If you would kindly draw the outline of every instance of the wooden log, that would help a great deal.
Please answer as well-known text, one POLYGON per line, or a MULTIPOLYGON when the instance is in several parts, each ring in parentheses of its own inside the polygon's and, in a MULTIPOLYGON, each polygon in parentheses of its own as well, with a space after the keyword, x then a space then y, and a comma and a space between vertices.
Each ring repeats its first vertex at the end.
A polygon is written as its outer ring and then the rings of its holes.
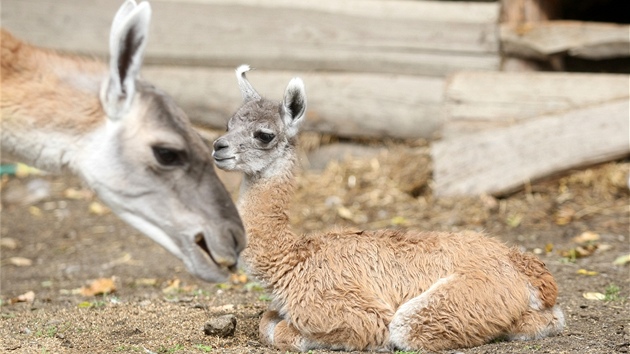
POLYGON ((537 73, 475 72, 460 72, 448 78, 445 93, 445 117, 442 135, 445 139, 499 127, 506 127, 534 117, 555 112, 575 109, 620 98, 629 99, 628 83, 630 76, 618 74, 537 73))
POLYGON ((554 55, 566 53, 571 56, 595 60, 622 57, 630 57, 630 25, 572 21, 550 21, 537 23, 513 24, 506 23, 500 25, 500 35, 503 53, 514 56, 538 59, 547 59, 554 55))
MULTIPOLYGON (((339 136, 358 137, 430 138, 441 127, 444 78, 396 75, 348 73, 333 73, 253 70, 247 76, 262 96, 280 100, 289 81, 294 76, 300 76, 305 82, 308 100, 308 118, 305 123, 305 129, 334 134, 339 136)), ((242 101, 233 69, 214 69, 171 67, 148 67, 143 70, 143 76, 173 95, 195 123, 212 127, 225 128, 228 119, 240 105, 242 101)))
MULTIPOLYGON (((527 23, 536 23, 556 19, 560 17, 562 2, 561 0, 501 0, 500 21, 502 25, 517 26, 521 26, 527 23)), ((501 66, 501 71, 518 71, 522 72, 533 71, 540 71, 544 69, 550 68, 556 71, 564 71, 564 58, 559 55, 546 57, 541 60, 534 60, 527 58, 514 56, 502 48, 502 52, 503 60, 501 66)))
MULTIPOLYGON (((339 1, 335 0, 303 1, 271 0, 267 1, 241 0, 200 0, 194 1, 152 0, 153 16, 150 39, 145 60, 146 64, 234 67, 244 62, 266 69, 283 70, 321 70, 415 74, 439 76, 464 68, 497 69, 500 63, 496 26, 499 5, 488 3, 462 3, 356 0, 339 1)), ((66 51, 106 56, 108 34, 112 17, 120 3, 112 0, 91 0, 88 5, 84 0, 7 0, 2 3, 3 27, 36 44, 66 51)))
POLYGON ((630 155, 629 116, 629 107, 627 98, 592 106, 544 116, 521 122, 513 126, 491 130, 432 143, 431 151, 434 167, 434 193, 438 196, 469 195, 489 194, 502 195, 518 189, 525 183, 572 168, 578 168, 630 155))

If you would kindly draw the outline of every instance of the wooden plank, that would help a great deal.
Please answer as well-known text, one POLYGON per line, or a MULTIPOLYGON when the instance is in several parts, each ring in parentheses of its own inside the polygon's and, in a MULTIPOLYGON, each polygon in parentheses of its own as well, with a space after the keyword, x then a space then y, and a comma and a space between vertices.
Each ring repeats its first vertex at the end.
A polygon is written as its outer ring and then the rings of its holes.
MULTIPOLYGON (((232 1, 208 0, 188 1, 152 0, 153 16, 150 39, 145 60, 147 64, 233 67, 245 61, 260 68, 279 70, 323 70, 417 74, 440 76, 464 68, 497 69, 499 65, 497 26, 498 4, 487 4, 427 2, 350 0, 342 2, 336 0, 302 1, 271 0, 267 1, 239 0, 232 1)), ((105 56, 111 19, 119 3, 111 0, 91 0, 89 6, 82 0, 6 0, 2 7, 2 25, 17 35, 40 45, 68 51, 105 56)))
POLYGON ((434 193, 438 196, 469 195, 487 194, 501 195, 519 188, 525 183, 568 169, 581 167, 622 157, 630 154, 630 144, 629 107, 627 98, 593 106, 545 116, 522 122, 513 126, 491 130, 432 143, 431 151, 434 167, 434 193))
MULTIPOLYGON (((343 136, 414 138, 430 138, 441 127, 444 78, 379 74, 334 73, 253 70, 247 76, 262 96, 280 100, 289 81, 294 76, 300 76, 305 82, 308 100, 308 118, 306 122, 306 129, 343 136)), ((242 103, 233 69, 217 69, 170 67, 148 67, 143 70, 143 76, 173 95, 195 123, 213 127, 224 128, 228 119, 242 103)))
MULTIPOLYGON (((500 23, 514 26, 518 26, 530 22, 546 21, 559 18, 562 11, 562 0, 500 0, 501 6, 500 23)), ((543 60, 534 60, 522 57, 514 57, 504 51, 504 58, 501 65, 501 71, 516 71, 521 72, 544 71, 551 67, 555 71, 564 71, 564 58, 561 56, 554 56, 546 58, 543 60)))
POLYGON ((561 0, 500 0, 501 6, 501 10, 500 21, 503 23, 520 23, 536 21, 545 21, 558 18, 560 15, 562 8, 561 0))
POLYGON ((520 24, 513 24, 505 23, 500 25, 500 35, 503 52, 510 55, 540 59, 546 59, 553 55, 566 53, 571 56, 589 59, 604 59, 622 57, 630 57, 630 25, 607 23, 584 22, 574 21, 550 21, 546 22, 532 22, 520 24))
POLYGON ((506 127, 527 119, 550 113, 574 109, 621 98, 630 99, 628 87, 630 76, 618 74, 537 73, 475 72, 460 72, 448 78, 445 93, 445 118, 442 137, 453 137, 499 127, 506 127))

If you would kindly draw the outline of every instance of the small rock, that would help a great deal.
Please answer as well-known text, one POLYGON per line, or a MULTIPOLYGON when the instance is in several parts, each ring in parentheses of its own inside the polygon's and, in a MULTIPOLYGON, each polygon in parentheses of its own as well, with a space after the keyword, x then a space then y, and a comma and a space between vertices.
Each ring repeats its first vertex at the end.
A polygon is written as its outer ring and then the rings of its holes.
POLYGON ((204 332, 206 335, 210 335, 224 338, 228 337, 233 336, 235 331, 236 325, 236 317, 232 314, 229 314, 221 316, 212 318, 204 324, 204 332))

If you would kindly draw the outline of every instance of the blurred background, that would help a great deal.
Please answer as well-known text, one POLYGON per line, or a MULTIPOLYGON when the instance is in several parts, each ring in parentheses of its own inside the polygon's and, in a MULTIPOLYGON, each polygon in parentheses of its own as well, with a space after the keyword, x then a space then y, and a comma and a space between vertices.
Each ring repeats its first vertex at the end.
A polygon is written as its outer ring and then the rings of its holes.
MULTIPOLYGON (((251 82, 266 97, 279 99, 289 78, 300 75, 306 82, 309 105, 306 130, 332 136, 336 139, 391 139, 440 141, 432 151, 435 167, 436 192, 443 195, 501 193, 520 187, 525 182, 563 169, 615 159, 628 154, 628 90, 630 67, 630 3, 625 0, 386 1, 382 0, 323 1, 255 0, 152 0, 153 16, 143 75, 175 97, 199 128, 221 129, 241 101, 232 70, 245 62, 257 70, 250 74, 251 82), (481 170, 504 176, 505 184, 489 186, 482 183, 491 177, 486 173, 474 172, 465 165, 482 162, 481 170), (530 169, 512 165, 516 157, 530 169), (514 147, 513 141, 530 141, 514 147), (498 150, 505 159, 496 159, 498 150), (453 170, 465 168, 461 175, 453 170)), ((106 57, 111 16, 120 4, 113 0, 83 0, 7 0, 2 3, 2 25, 18 36, 38 45, 74 53, 106 57)))

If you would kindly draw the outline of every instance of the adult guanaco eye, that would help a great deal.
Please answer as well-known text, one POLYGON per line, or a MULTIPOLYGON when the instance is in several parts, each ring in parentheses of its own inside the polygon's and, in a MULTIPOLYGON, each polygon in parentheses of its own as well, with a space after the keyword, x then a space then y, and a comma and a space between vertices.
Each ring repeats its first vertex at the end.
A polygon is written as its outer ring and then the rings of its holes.
POLYGON ((186 155, 184 151, 161 147, 152 147, 153 152, 154 156, 159 163, 164 166, 180 166, 184 164, 186 159, 186 155))
POLYGON ((254 137, 264 143, 268 143, 272 141, 275 137, 275 135, 271 133, 260 132, 260 131, 255 133, 254 137))

